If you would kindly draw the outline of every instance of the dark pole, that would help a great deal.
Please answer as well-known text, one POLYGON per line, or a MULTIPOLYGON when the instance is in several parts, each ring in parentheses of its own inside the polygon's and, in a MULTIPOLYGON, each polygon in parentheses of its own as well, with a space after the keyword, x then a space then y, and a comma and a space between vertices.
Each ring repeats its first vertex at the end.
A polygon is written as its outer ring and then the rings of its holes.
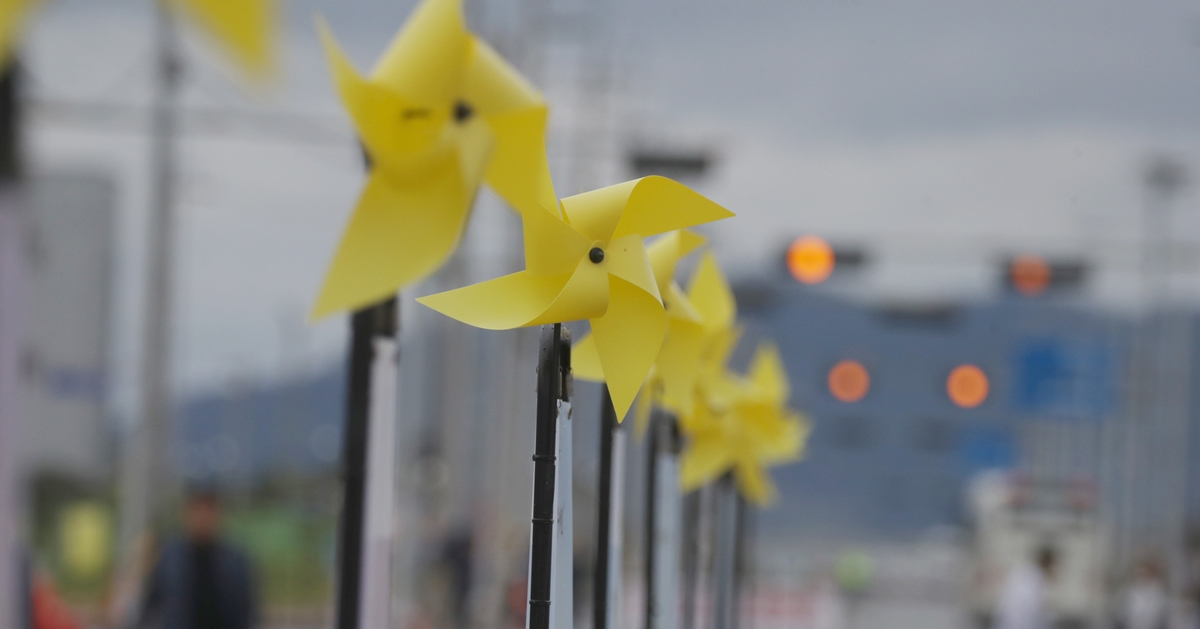
POLYGON ((374 339, 381 337, 395 337, 399 326, 397 300, 393 297, 385 301, 354 313, 351 318, 351 343, 348 362, 347 398, 342 468, 343 478, 343 502, 338 545, 339 571, 337 607, 337 629, 359 629, 365 505, 371 388, 371 372, 374 359, 374 339))
POLYGON ((681 629, 694 629, 696 622, 696 599, 700 550, 699 537, 699 522, 701 514, 699 491, 694 491, 684 497, 683 502, 682 542, 683 552, 681 565, 682 579, 682 590, 681 594, 682 604, 681 629))
POLYGON ((612 479, 614 434, 619 426, 607 386, 603 386, 601 397, 600 450, 597 519, 597 536, 593 601, 593 629, 608 629, 608 596, 610 573, 609 557, 611 537, 610 524, 612 504, 612 479))
POLYGON ((738 492, 736 499, 735 527, 733 577, 731 601, 731 628, 736 629, 740 627, 742 600, 749 557, 748 553, 750 549, 748 536, 749 520, 750 515, 745 498, 738 492))
POLYGON ((569 390, 566 381, 570 369, 569 364, 570 356, 569 337, 560 324, 542 326, 539 353, 534 463, 534 485, 528 608, 528 629, 550 629, 553 529, 554 518, 556 426, 559 400, 566 401, 569 390))
POLYGON ((658 410, 651 413, 647 436, 647 458, 645 507, 646 511, 643 547, 645 559, 645 629, 653 629, 655 625, 655 554, 654 549, 656 534, 656 515, 658 451, 661 438, 659 427, 663 420, 658 410))

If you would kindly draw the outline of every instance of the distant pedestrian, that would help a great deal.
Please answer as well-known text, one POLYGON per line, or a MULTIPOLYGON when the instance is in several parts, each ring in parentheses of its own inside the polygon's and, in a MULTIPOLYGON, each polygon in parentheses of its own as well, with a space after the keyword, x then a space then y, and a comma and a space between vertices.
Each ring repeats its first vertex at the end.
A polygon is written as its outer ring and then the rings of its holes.
POLYGON ((1157 557, 1151 556, 1139 562, 1126 589, 1121 605, 1119 624, 1122 629, 1167 629, 1169 620, 1169 600, 1163 567, 1157 557))
POLYGON ((185 503, 184 518, 186 537, 166 544, 149 579, 139 629, 252 629, 257 623, 257 595, 252 571, 246 554, 220 538, 221 506, 216 492, 209 487, 190 490, 185 503))
POLYGON ((1025 561, 1012 568, 1007 576, 996 607, 994 629, 1050 629, 1051 625, 1046 599, 1047 584, 1054 579, 1058 561, 1057 553, 1052 547, 1047 546, 1041 548, 1036 552, 1032 562, 1025 561))

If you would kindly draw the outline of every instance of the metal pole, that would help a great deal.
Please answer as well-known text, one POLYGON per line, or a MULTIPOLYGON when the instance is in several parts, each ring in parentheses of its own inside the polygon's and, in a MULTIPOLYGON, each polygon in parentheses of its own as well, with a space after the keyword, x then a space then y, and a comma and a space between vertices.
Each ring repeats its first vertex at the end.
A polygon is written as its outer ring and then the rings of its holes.
POLYGON ((731 608, 731 629, 737 629, 741 626, 742 606, 742 597, 745 592, 745 587, 751 543, 749 538, 750 514, 747 503, 743 496, 739 493, 736 498, 734 541, 734 557, 731 608))
POLYGON ((147 248, 143 334, 140 361, 141 400, 141 419, 132 443, 134 449, 126 471, 119 544, 122 555, 131 551, 137 540, 154 529, 162 513, 174 477, 166 458, 170 450, 171 418, 169 381, 173 291, 171 276, 174 266, 173 241, 175 221, 176 138, 182 63, 175 27, 167 4, 158 3, 156 26, 156 77, 151 124, 151 204, 147 219, 147 248))
POLYGON ((655 598, 656 572, 656 555, 654 551, 656 534, 657 500, 658 453, 660 437, 658 427, 662 420, 659 411, 655 409, 651 415, 647 435, 647 454, 645 496, 645 525, 643 537, 645 596, 645 612, 644 625, 645 629, 654 629, 656 616, 655 598))
POLYGON ((27 592, 19 534, 22 501, 21 474, 17 463, 22 415, 19 393, 22 387, 21 357, 25 339, 25 253, 27 245, 25 234, 26 211, 20 183, 18 68, 15 61, 10 63, 0 80, 0 629, 23 629, 27 625, 28 605, 27 592))
POLYGON ((653 489, 657 505, 654 533, 651 553, 654 557, 654 574, 653 589, 649 592, 655 613, 654 626, 658 629, 678 629, 679 621, 680 543, 681 519, 681 503, 678 458, 680 440, 674 416, 664 412, 657 423, 658 445, 656 483, 653 489))
POLYGON ((560 402, 569 402, 570 344, 569 335, 559 323, 542 327, 539 351, 536 424, 535 433, 533 505, 532 511, 527 629, 550 629, 551 615, 553 565, 555 486, 557 430, 560 402))
POLYGON ((613 528, 619 528, 620 523, 614 523, 612 518, 613 492, 613 454, 615 433, 620 427, 606 385, 601 392, 599 476, 597 494, 597 537, 593 599, 593 629, 610 629, 609 614, 616 611, 610 609, 611 594, 609 580, 618 567, 612 560, 610 551, 613 528))
POLYGON ((732 614, 733 610, 735 547, 736 510, 735 506, 736 494, 732 473, 727 473, 715 483, 713 504, 714 514, 714 529, 715 543, 713 568, 715 585, 715 610, 714 629, 733 629, 732 614))
POLYGON ((395 361, 394 345, 389 353, 386 341, 394 342, 398 327, 397 299, 393 298, 354 313, 351 318, 351 343, 348 362, 347 400, 343 442, 343 499, 338 546, 339 570, 337 608, 337 629, 359 629, 367 626, 362 615, 364 563, 364 538, 366 534, 368 463, 368 451, 373 433, 372 421, 389 408, 394 415, 394 370, 392 374, 392 400, 386 404, 379 403, 388 390, 376 391, 388 369, 375 364, 395 361))
POLYGON ((683 498, 681 584, 682 613, 680 625, 682 629, 696 629, 696 609, 701 547, 699 538, 701 509, 701 495, 699 491, 693 491, 683 498))

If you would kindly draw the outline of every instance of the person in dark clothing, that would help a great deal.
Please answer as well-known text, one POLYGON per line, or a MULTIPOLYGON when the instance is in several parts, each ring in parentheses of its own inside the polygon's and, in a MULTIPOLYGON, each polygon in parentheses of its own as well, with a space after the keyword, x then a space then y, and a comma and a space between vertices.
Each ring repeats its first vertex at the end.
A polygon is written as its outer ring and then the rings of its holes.
POLYGON ((184 513, 186 537, 167 544, 150 576, 139 627, 143 629, 252 629, 257 624, 257 599, 254 578, 248 558, 241 550, 220 539, 221 508, 215 491, 202 488, 189 492, 184 513))

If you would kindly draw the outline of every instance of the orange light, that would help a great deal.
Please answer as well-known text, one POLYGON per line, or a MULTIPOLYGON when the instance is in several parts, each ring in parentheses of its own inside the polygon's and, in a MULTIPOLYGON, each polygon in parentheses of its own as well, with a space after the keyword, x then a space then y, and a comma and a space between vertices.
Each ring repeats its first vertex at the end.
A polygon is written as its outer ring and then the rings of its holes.
POLYGON ((1017 291, 1026 296, 1035 296, 1045 291, 1049 286, 1051 278, 1051 269, 1048 263, 1041 257, 1030 255, 1023 255, 1015 258, 1011 263, 1009 271, 1011 284, 1017 291))
POLYGON ((866 368, 859 362, 852 360, 844 360, 835 364, 828 374, 828 388, 833 397, 842 402, 851 403, 859 401, 868 393, 870 386, 870 375, 866 368))
POLYGON ((804 236, 795 240, 789 247, 787 254, 787 264, 789 271, 795 279, 806 284, 815 284, 825 281, 833 271, 835 263, 835 256, 832 248, 826 241, 816 236, 804 236))
POLYGON ((978 366, 967 364, 954 367, 946 381, 947 393, 951 401, 958 406, 964 408, 974 408, 986 401, 989 391, 989 381, 987 376, 978 366))

